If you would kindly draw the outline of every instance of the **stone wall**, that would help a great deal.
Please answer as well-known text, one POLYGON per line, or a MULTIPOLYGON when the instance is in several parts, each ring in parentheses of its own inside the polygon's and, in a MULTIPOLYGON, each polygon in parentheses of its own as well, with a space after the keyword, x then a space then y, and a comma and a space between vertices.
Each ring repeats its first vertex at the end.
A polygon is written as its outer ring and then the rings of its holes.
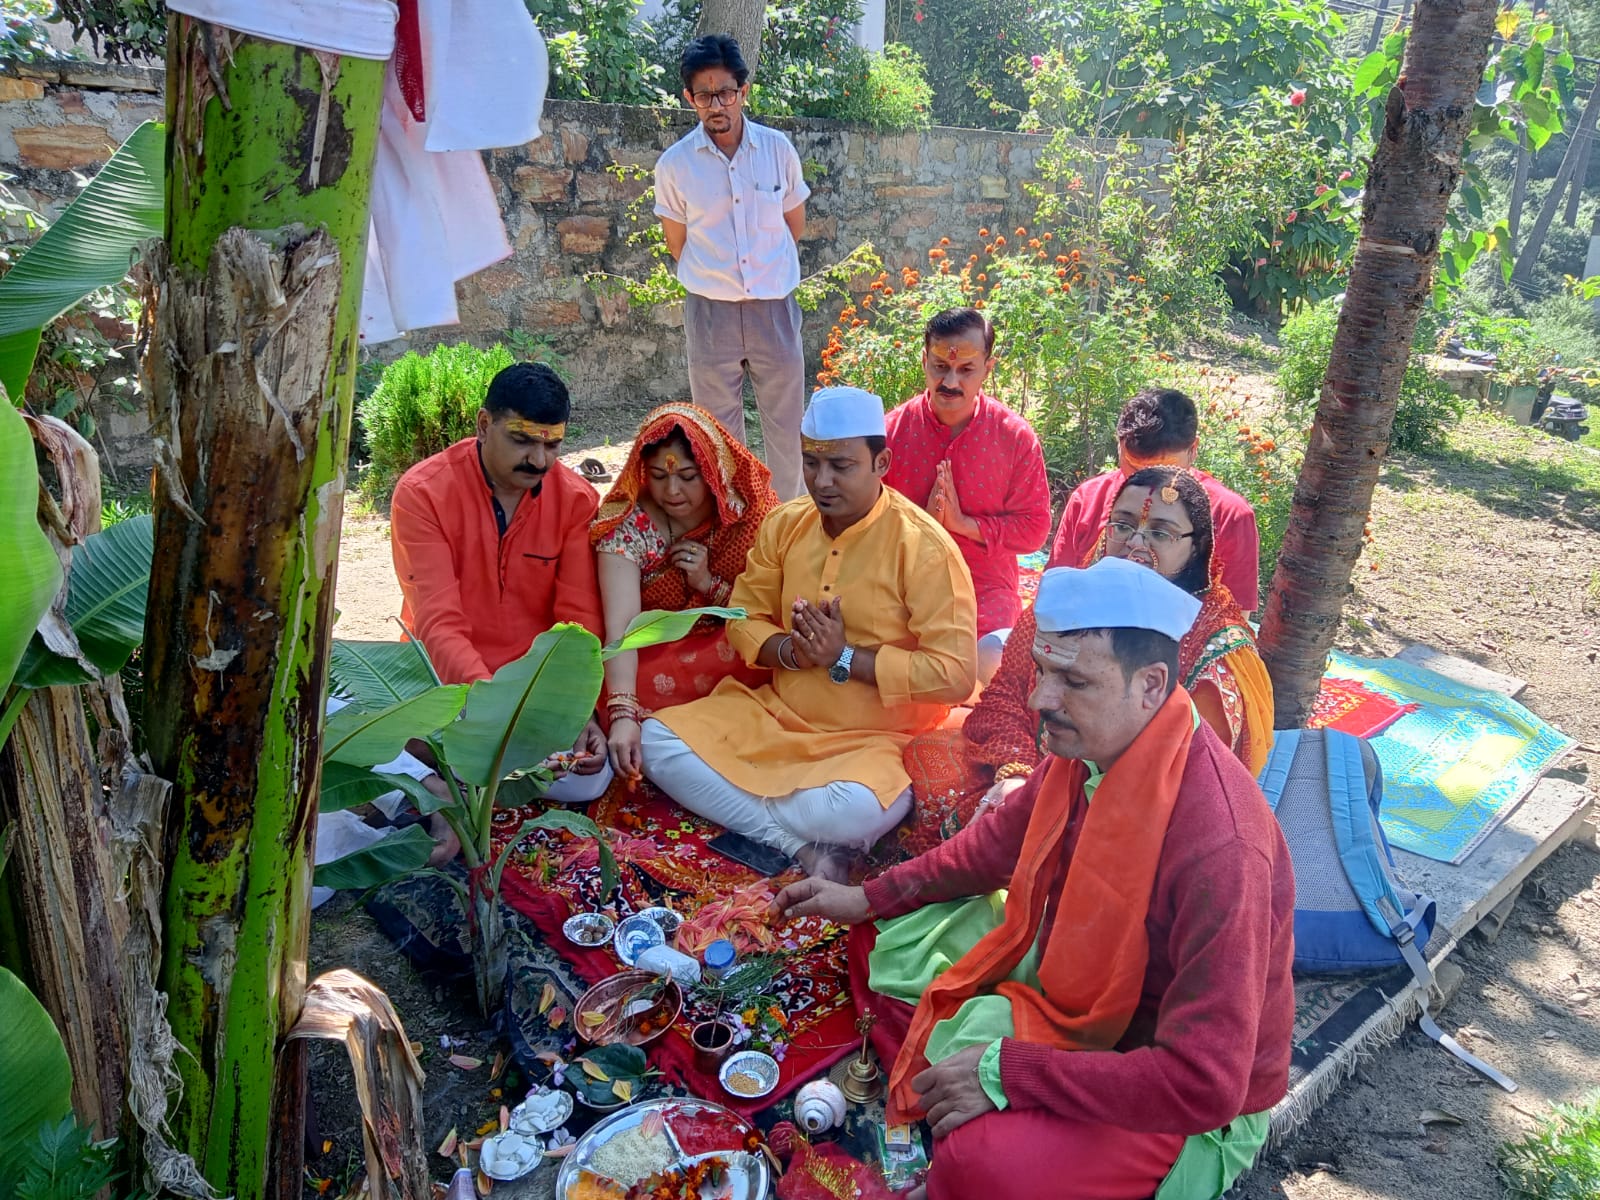
MULTIPOLYGON (((487 158, 515 253, 459 286, 461 326, 418 331, 404 341, 371 348, 381 360, 443 341, 493 342, 513 331, 547 340, 562 358, 580 405, 637 413, 662 400, 687 396, 686 368, 679 305, 631 308, 625 295, 585 281, 595 272, 642 276, 650 265, 648 252, 628 237, 655 220, 641 200, 659 153, 692 127, 692 113, 553 101, 543 114, 545 136, 528 145, 491 152, 487 158)), ((1035 179, 1045 137, 943 128, 894 135, 833 121, 779 119, 771 122, 794 140, 813 191, 800 258, 808 275, 871 241, 889 267, 928 267, 927 250, 948 235, 958 261, 977 246, 979 227, 1012 228, 1030 220, 1034 206, 1024 187, 1035 179)), ((47 214, 76 193, 75 172, 91 171, 142 120, 163 118, 161 72, 55 63, 0 71, 0 169, 17 176, 12 184, 47 214)), ((811 373, 837 304, 806 316, 805 332, 811 373)), ((1154 143, 1147 151, 1153 162, 1162 152, 1154 143)))

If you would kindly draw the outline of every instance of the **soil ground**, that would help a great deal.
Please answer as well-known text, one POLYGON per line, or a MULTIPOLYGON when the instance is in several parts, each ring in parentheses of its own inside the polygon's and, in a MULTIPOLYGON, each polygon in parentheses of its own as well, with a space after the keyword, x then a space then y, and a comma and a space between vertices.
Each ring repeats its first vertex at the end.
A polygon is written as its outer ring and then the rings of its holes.
MULTIPOLYGON (((1484 1082, 1413 1030, 1365 1064, 1296 1138, 1269 1154, 1235 1193, 1247 1200, 1498 1199, 1495 1147, 1531 1128, 1554 1102, 1575 1102, 1600 1088, 1600 855, 1589 827, 1532 875, 1509 922, 1493 943, 1476 934, 1455 955, 1467 976, 1440 1022, 1523 1086, 1512 1096, 1484 1082)), ((1600 454, 1474 417, 1451 434, 1448 450, 1432 456, 1393 455, 1374 502, 1374 539, 1359 567, 1338 644, 1357 653, 1392 654, 1409 642, 1422 642, 1530 682, 1522 702, 1572 735, 1582 745, 1559 769, 1565 777, 1590 784, 1600 756, 1600 454)), ((495 1041, 474 1014, 469 981, 436 981, 418 975, 350 897, 338 897, 319 913, 313 925, 312 973, 344 965, 360 970, 389 992, 413 1039, 424 1045, 429 1150, 453 1127, 466 1136, 499 1111, 486 1066, 467 1072, 450 1065, 440 1037, 456 1038, 455 1051, 491 1061, 495 1041)), ((376 514, 347 515, 340 565, 338 634, 348 638, 393 638, 400 601, 389 558, 387 521, 376 514)), ((346 1070, 335 1050, 317 1048, 312 1078, 321 1138, 331 1146, 310 1171, 337 1195, 360 1166, 359 1118, 346 1070)), ((568 462, 594 455, 614 470, 626 452, 625 433, 592 429, 574 445, 568 462)), ((502 1184, 496 1194, 549 1196, 554 1172, 545 1169, 513 1191, 502 1184)), ((449 1178, 446 1160, 432 1156, 436 1179, 449 1178)), ((1254 377, 1264 403, 1269 381, 1254 377)))

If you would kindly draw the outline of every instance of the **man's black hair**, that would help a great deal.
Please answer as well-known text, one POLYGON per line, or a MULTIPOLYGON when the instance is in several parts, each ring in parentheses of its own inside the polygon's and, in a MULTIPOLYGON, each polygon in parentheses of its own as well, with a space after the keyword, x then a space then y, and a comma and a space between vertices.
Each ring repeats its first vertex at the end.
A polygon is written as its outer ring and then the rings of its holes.
POLYGON ((732 74, 737 84, 741 86, 748 80, 749 71, 736 40, 725 34, 712 34, 695 38, 685 47, 680 64, 680 76, 685 90, 691 90, 694 76, 709 69, 722 68, 732 74))
POLYGON ((876 458, 887 448, 887 441, 886 436, 878 435, 873 435, 864 437, 871 460, 875 462, 876 458))
POLYGON ((1119 443, 1138 457, 1175 454, 1188 450, 1195 443, 1198 431, 1198 418, 1193 400, 1183 392, 1174 389, 1154 388, 1139 392, 1128 401, 1119 416, 1116 431, 1119 443))
POLYGON ((1200 596, 1211 584, 1211 567, 1214 544, 1214 529, 1210 499, 1203 486, 1193 474, 1185 469, 1167 465, 1139 469, 1126 479, 1117 495, 1131 487, 1146 487, 1158 491, 1167 486, 1173 487, 1192 525, 1191 545, 1192 553, 1187 564, 1171 582, 1194 596, 1200 596))
POLYGON ((498 372, 488 387, 482 406, 496 419, 507 414, 514 414, 528 420, 544 424, 564 424, 570 417, 570 398, 566 385, 549 365, 542 363, 515 363, 498 372))
POLYGON ((1156 631, 1139 628, 1102 628, 1073 631, 1072 636, 1108 635, 1111 651, 1123 674, 1126 682, 1130 683, 1135 673, 1146 666, 1162 663, 1167 666, 1167 686, 1164 695, 1170 695, 1179 682, 1179 643, 1166 635, 1156 631))
POLYGON ((993 355, 995 340, 995 331, 992 323, 984 313, 972 307, 958 307, 941 311, 933 316, 926 325, 924 336, 924 348, 926 352, 934 337, 950 338, 975 330, 981 332, 984 340, 986 358, 993 355))

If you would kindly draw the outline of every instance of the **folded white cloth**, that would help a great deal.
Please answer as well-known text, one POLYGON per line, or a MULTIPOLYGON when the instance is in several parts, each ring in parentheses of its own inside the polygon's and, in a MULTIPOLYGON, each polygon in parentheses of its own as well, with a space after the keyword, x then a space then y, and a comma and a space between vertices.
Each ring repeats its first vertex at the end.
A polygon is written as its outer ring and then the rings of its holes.
POLYGON ((337 54, 376 60, 387 60, 393 51, 398 10, 395 0, 169 0, 168 9, 260 38, 337 54))

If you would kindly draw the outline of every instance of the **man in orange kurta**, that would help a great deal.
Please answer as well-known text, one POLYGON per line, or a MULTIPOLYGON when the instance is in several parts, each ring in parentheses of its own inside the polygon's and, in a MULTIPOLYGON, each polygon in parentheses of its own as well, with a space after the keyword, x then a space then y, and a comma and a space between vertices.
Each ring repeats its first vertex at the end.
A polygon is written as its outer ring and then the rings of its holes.
MULTIPOLYGON (((604 624, 588 529, 599 504, 593 487, 558 460, 571 400, 561 379, 545 364, 514 364, 495 375, 477 417, 477 433, 409 469, 397 485, 391 506, 392 554, 403 595, 402 620, 408 632, 422 642, 444 682, 467 683, 490 677, 500 667, 526 653, 535 638, 559 622, 574 622, 603 637, 604 624)), ((570 773, 551 789, 552 798, 575 801, 597 797, 610 779, 603 735, 592 720, 574 748, 580 754, 570 773)))
POLYGON ((816 392, 802 422, 802 459, 808 496, 783 504, 766 517, 729 602, 749 615, 728 625, 729 642, 749 663, 772 668, 772 681, 753 690, 726 678, 705 698, 658 711, 641 729, 643 772, 679 803, 702 816, 798 858, 809 873, 841 876, 851 850, 867 849, 910 811, 910 794, 900 754, 913 735, 939 725, 952 705, 966 700, 975 684, 976 600, 970 573, 955 544, 935 518, 881 481, 890 461, 881 400, 857 388, 830 388, 816 392))

